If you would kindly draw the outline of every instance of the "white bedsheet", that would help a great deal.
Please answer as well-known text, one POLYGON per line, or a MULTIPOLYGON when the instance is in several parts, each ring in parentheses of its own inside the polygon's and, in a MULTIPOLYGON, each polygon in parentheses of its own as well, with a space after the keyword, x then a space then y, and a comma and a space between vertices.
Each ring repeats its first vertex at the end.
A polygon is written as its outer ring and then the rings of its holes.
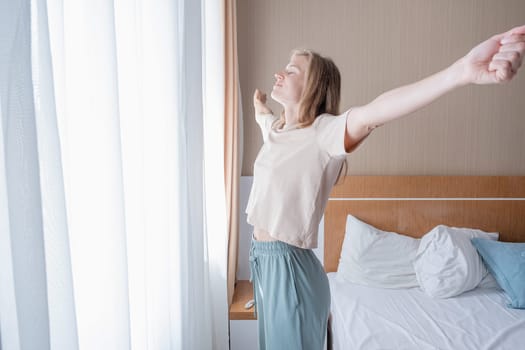
POLYGON ((507 301, 503 290, 494 288, 484 289, 478 288, 453 298, 439 300, 428 297, 419 288, 394 290, 373 288, 338 281, 335 273, 328 273, 332 297, 331 305, 333 341, 334 349, 416 349, 420 350, 427 349, 525 349, 525 310, 510 309, 506 307, 507 301))

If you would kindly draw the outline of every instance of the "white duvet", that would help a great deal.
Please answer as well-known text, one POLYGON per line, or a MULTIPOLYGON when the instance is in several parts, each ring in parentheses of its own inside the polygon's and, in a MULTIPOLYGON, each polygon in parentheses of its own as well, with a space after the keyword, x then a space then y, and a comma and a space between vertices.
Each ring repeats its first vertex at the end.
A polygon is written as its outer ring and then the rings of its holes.
POLYGON ((507 302, 504 292, 497 288, 478 288, 449 299, 432 299, 418 288, 406 289, 384 289, 367 287, 340 281, 336 278, 336 273, 328 273, 332 297, 331 312, 332 316, 333 349, 419 349, 499 349, 525 349, 525 310, 510 309, 506 307, 507 302))

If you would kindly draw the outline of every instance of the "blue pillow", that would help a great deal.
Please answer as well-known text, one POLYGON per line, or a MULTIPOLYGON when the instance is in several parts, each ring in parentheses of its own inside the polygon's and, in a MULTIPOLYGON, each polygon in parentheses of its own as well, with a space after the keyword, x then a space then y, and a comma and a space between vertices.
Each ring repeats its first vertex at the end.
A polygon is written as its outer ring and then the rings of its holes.
POLYGON ((481 256, 487 268, 510 299, 509 307, 514 308, 525 309, 525 243, 516 243, 502 242, 485 239, 473 238, 472 242, 481 256))

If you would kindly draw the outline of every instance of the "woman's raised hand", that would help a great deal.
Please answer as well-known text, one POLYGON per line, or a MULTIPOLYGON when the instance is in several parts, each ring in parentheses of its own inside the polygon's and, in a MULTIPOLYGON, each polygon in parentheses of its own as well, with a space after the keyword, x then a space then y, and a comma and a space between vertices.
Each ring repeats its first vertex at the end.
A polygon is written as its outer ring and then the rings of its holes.
POLYGON ((254 93, 253 100, 254 107, 257 114, 272 114, 272 111, 266 105, 266 94, 265 94, 258 89, 256 89, 254 93))
POLYGON ((465 83, 484 84, 499 83, 509 81, 515 76, 522 63, 525 52, 525 24, 524 26, 516 27, 504 33, 496 35, 474 47, 471 51, 458 62, 463 65, 463 77, 465 83))

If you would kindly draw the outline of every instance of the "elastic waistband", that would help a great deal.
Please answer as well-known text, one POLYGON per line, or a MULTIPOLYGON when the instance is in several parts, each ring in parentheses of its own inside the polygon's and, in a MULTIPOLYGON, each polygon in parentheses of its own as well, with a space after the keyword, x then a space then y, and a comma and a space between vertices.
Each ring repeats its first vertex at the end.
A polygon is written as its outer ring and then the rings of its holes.
POLYGON ((260 254, 284 253, 292 252, 297 251, 303 251, 304 249, 297 247, 281 241, 258 241, 252 236, 251 246, 253 251, 260 254))

